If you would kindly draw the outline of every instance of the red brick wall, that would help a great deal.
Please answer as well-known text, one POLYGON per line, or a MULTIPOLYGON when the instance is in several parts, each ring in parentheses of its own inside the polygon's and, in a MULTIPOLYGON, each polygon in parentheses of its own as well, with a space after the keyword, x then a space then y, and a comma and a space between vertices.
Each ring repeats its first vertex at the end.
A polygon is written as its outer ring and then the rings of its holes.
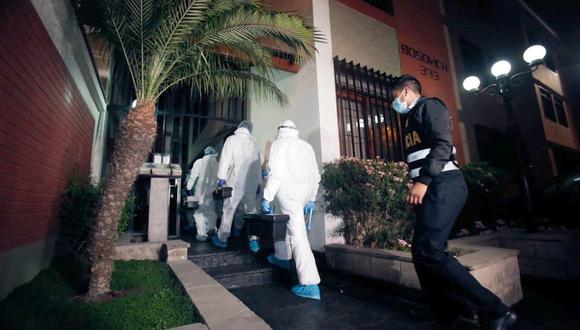
POLYGON ((55 234, 60 196, 66 186, 67 181, 75 168, 88 169, 90 162, 94 120, 82 98, 35 10, 29 0, 3 0, 0 9, 0 252, 46 239, 55 234))

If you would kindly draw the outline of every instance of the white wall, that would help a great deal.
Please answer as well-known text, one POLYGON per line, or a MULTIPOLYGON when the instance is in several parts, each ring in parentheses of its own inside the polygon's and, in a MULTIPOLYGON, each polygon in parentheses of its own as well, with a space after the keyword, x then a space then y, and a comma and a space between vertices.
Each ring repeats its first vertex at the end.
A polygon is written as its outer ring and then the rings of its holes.
MULTIPOLYGON (((266 148, 275 137, 279 123, 287 119, 293 120, 299 129, 301 138, 313 146, 320 166, 324 163, 340 157, 340 151, 332 53, 328 0, 314 0, 313 5, 313 23, 326 37, 326 43, 317 43, 316 63, 311 62, 304 65, 297 74, 281 71, 274 72, 273 80, 282 91, 288 96, 289 103, 286 109, 275 103, 267 102, 260 102, 254 99, 250 101, 250 119, 254 124, 254 134, 265 157, 267 154, 266 148)), ((338 221, 323 215, 322 206, 318 201, 318 210, 314 216, 312 228, 310 235, 310 242, 314 250, 322 251, 325 244, 333 240, 334 228, 338 221)))
POLYGON ((69 0, 31 0, 53 43, 60 55, 95 121, 94 127, 91 166, 91 173, 96 179, 100 179, 105 145, 106 102, 90 56, 89 50, 85 42, 73 9, 69 0))
POLYGON ((337 56, 351 60, 364 66, 378 70, 388 74, 401 75, 401 69, 399 57, 398 42, 395 29, 387 25, 357 11, 335 0, 330 0, 330 14, 332 29, 332 40, 333 56, 337 56))

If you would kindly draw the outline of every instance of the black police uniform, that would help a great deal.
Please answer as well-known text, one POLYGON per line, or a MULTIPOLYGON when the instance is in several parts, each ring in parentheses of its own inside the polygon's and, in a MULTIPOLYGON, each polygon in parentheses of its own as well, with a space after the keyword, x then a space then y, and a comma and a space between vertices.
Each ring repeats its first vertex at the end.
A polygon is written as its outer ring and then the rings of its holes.
POLYGON ((507 312, 507 308, 498 297, 482 286, 456 259, 447 253, 447 242, 454 224, 466 201, 468 193, 464 179, 455 159, 455 149, 452 142, 452 129, 449 111, 442 101, 435 98, 421 97, 405 117, 404 140, 407 160, 411 177, 416 182, 420 182, 429 186, 422 205, 418 206, 412 246, 413 261, 424 293, 435 315, 442 320, 450 320, 458 311, 458 307, 466 303, 478 311, 479 315, 485 318, 499 317, 507 312))

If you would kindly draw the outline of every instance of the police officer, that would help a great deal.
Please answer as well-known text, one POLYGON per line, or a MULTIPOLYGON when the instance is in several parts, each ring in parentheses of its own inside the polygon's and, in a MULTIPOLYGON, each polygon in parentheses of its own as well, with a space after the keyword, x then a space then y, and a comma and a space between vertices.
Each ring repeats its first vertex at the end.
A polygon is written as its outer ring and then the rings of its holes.
POLYGON ((481 285, 456 259, 447 253, 447 241, 456 220, 466 201, 468 193, 464 179, 455 159, 455 149, 452 143, 452 133, 450 115, 446 106, 440 99, 421 96, 421 83, 412 75, 403 75, 395 81, 392 90, 394 98, 392 106, 404 118, 404 140, 407 161, 413 184, 408 193, 407 202, 417 206, 417 215, 412 246, 413 261, 424 293, 434 314, 443 325, 452 325, 458 313, 458 307, 467 304, 477 310, 483 329, 505 329, 515 323, 517 316, 504 305, 499 298, 481 285))

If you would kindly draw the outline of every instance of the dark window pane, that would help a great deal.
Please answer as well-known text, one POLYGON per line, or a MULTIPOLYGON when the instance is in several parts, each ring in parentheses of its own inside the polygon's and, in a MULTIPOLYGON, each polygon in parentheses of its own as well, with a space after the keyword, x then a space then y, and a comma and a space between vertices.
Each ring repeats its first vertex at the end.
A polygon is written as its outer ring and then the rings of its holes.
POLYGON ((394 10, 393 1, 391 0, 362 0, 377 8, 393 16, 394 16, 394 10))
POLYGON ((564 126, 568 127, 568 122, 567 118, 564 104, 562 100, 558 98, 554 97, 554 102, 556 113, 557 118, 559 123, 564 126))
POLYGON ((552 103, 551 95, 549 92, 542 88, 540 88, 540 92, 542 101, 542 104, 544 112, 544 116, 548 119, 552 121, 557 122, 556 114, 554 110, 553 101, 552 103))
POLYGON ((485 71, 486 63, 485 56, 481 48, 470 42, 460 37, 459 39, 461 54, 463 59, 465 74, 468 75, 482 75, 485 71))
POLYGON ((339 123, 339 136, 341 144, 341 156, 363 159, 379 157, 391 161, 401 161, 403 148, 398 129, 394 133, 392 127, 398 127, 399 119, 389 106, 393 98, 388 91, 393 83, 394 77, 372 69, 339 59, 335 56, 334 61, 337 95, 337 108, 339 123))

